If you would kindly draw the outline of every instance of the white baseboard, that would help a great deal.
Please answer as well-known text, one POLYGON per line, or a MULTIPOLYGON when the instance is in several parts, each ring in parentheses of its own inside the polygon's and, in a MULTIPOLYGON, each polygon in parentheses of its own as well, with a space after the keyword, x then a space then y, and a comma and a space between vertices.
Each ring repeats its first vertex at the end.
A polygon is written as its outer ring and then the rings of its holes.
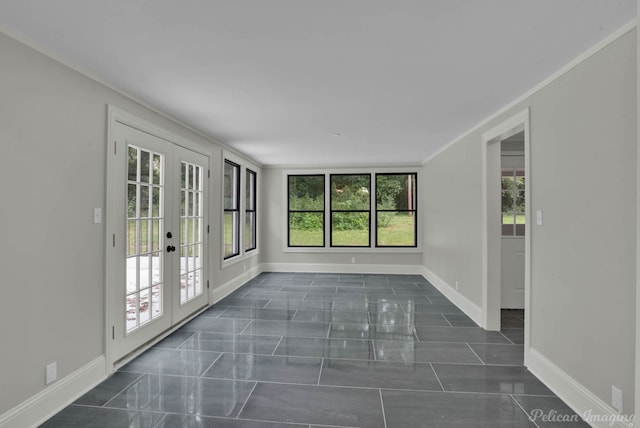
POLYGON ((102 355, 74 372, 57 381, 30 398, 0 416, 0 428, 35 427, 44 422, 88 391, 107 378, 106 358, 102 355))
POLYGON ((262 263, 262 272, 313 272, 336 273, 353 273, 376 274, 422 274, 422 267, 418 265, 388 265, 366 264, 336 264, 320 263, 316 264, 306 263, 262 263))
POLYGON ((482 318, 482 309, 456 290, 440 277, 425 267, 421 267, 421 274, 444 295, 451 301, 477 324, 481 326, 483 325, 482 318))
POLYGON ((223 284, 217 287, 211 291, 210 302, 213 305, 240 287, 245 283, 258 275, 264 271, 263 265, 258 265, 253 267, 242 274, 223 284))
POLYGON ((528 369, 575 412, 582 417, 593 427, 602 428, 608 427, 629 428, 634 426, 632 415, 619 415, 616 410, 603 401, 580 383, 540 353, 536 349, 531 348, 524 351, 528 369))

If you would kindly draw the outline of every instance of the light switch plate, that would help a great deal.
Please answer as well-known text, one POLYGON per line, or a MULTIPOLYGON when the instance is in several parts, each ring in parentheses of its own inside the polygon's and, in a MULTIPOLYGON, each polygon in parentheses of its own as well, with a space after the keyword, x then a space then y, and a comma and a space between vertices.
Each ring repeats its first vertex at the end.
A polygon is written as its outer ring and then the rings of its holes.
POLYGON ((623 411, 623 392, 619 389, 612 385, 612 407, 618 411, 620 413, 624 412, 623 411))
POLYGON ((101 208, 94 208, 93 211, 93 220, 94 224, 100 224, 102 221, 102 212, 101 208))
POLYGON ((543 214, 542 210, 537 210, 536 213, 536 223, 538 226, 542 226, 543 224, 543 214))
POLYGON ((53 362, 45 366, 46 367, 45 384, 49 384, 53 382, 57 379, 57 362, 53 362))

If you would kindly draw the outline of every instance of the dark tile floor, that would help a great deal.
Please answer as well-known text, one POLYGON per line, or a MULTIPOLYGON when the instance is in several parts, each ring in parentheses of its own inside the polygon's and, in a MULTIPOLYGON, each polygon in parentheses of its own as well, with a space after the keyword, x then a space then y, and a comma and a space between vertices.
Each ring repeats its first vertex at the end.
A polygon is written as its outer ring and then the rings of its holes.
MULTIPOLYGON (((263 273, 127 365, 45 423, 43 427, 223 427, 227 428, 326 427, 549 427, 553 425, 528 418, 536 409, 561 415, 572 414, 568 407, 523 367, 523 311, 503 311, 503 332, 489 332, 480 328, 419 275, 393 275, 263 273)), ((587 426, 577 422, 560 426, 587 426)))

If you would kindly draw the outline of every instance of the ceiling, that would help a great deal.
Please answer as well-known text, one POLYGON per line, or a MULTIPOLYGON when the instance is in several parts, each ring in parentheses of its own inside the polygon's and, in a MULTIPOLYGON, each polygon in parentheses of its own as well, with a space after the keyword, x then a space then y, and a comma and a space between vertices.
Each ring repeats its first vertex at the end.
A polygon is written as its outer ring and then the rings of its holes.
POLYGON ((510 152, 514 152, 523 153, 525 148, 525 137, 524 130, 518 133, 501 141, 501 153, 510 152))
POLYGON ((416 165, 502 107, 518 97, 635 17, 637 0, 171 0, 1 0, 0 5, 0 30, 138 99, 266 165, 416 165))

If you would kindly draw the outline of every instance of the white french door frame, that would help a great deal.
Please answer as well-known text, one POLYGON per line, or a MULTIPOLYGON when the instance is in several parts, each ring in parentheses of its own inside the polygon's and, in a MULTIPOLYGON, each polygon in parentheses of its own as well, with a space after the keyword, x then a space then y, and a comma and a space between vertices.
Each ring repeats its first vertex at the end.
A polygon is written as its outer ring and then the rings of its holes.
MULTIPOLYGON (((171 143, 177 148, 183 148, 207 158, 204 180, 209 181, 210 156, 200 147, 157 126, 112 105, 107 105, 107 161, 105 225, 105 289, 104 293, 105 307, 105 348, 106 370, 108 374, 114 373, 116 360, 113 340, 116 308, 113 307, 112 290, 114 282, 119 280, 114 273, 114 267, 118 261, 114 249, 114 243, 116 239, 126 239, 122 236, 118 238, 116 232, 121 225, 123 218, 121 212, 116 212, 115 205, 115 200, 120 194, 114 183, 117 181, 114 176, 117 167, 114 154, 116 150, 116 126, 125 125, 171 143)), ((208 215, 203 219, 204 235, 204 255, 209 253, 211 235, 206 232, 209 226, 210 204, 210 187, 207 183, 207 190, 204 195, 205 203, 204 211, 208 215)), ((210 257, 204 257, 202 264, 204 270, 203 281, 203 290, 208 305, 210 297, 210 291, 208 286, 210 279, 210 257)), ((125 150, 127 147, 117 147, 118 150, 125 150)), ((171 324, 175 326, 177 320, 172 320, 171 324)), ((173 293, 171 289, 166 293, 173 293)), ((171 296, 174 302, 175 297, 171 296)))
POLYGON ((482 135, 482 192, 483 210, 482 234, 483 238, 482 265, 483 269, 482 282, 482 326, 488 330, 500 330, 501 326, 500 312, 501 308, 501 255, 500 194, 500 176, 501 172, 500 155, 501 141, 524 130, 524 142, 525 176, 527 180, 527 185, 525 191, 525 284, 524 288, 525 328, 525 366, 527 361, 530 334, 531 300, 531 211, 530 140, 529 109, 528 107, 482 135))

